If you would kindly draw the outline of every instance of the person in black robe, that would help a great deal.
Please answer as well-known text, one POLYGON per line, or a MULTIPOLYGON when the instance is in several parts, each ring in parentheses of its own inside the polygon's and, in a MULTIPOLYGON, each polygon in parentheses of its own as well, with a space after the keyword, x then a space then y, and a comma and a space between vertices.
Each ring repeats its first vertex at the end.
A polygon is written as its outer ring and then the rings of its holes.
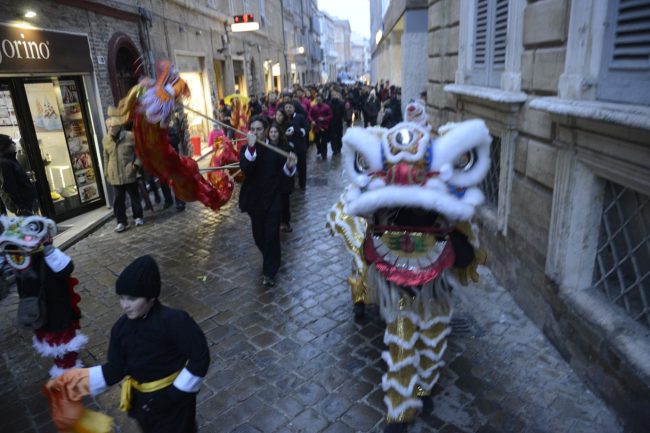
POLYGON ((289 145, 297 156, 297 168, 299 185, 301 190, 305 190, 306 186, 306 172, 307 162, 306 156, 308 145, 308 139, 309 127, 307 124, 306 117, 298 112, 298 108, 300 104, 294 101, 285 103, 284 108, 286 114, 288 118, 288 125, 285 132, 289 145))
POLYGON ((241 211, 250 214, 253 238, 256 245, 263 255, 263 275, 262 284, 266 286, 275 286, 275 278, 281 262, 281 252, 279 231, 280 227, 282 210, 282 193, 286 185, 286 177, 291 178, 295 173, 295 154, 290 153, 289 159, 264 146, 255 144, 257 140, 266 142, 266 126, 265 119, 259 115, 251 118, 249 125, 248 145, 241 148, 240 159, 240 166, 245 175, 245 179, 242 185, 239 198, 239 206, 241 211))
POLYGON ((158 265, 151 256, 146 255, 136 259, 124 269, 116 281, 115 289, 120 298, 120 305, 125 313, 114 325, 111 331, 106 364, 89 368, 89 387, 91 394, 95 395, 124 379, 120 409, 128 412, 130 417, 135 419, 144 433, 193 433, 197 432, 196 415, 196 396, 209 367, 210 354, 204 333, 188 313, 162 305, 159 300, 161 281, 158 265), (131 399, 124 398, 124 386, 131 389, 131 399), (138 390, 149 387, 148 392, 138 390))

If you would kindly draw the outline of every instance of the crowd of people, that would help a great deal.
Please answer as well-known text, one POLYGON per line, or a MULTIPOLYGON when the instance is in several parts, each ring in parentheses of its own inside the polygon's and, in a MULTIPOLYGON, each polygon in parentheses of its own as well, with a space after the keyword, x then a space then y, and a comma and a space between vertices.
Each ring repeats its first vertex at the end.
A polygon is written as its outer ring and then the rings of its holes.
MULTIPOLYGON (((240 165, 246 176, 240 192, 239 204, 242 211, 248 213, 251 219, 253 239, 263 257, 262 285, 274 287, 281 256, 280 231, 292 233, 290 203, 290 195, 295 188, 296 180, 300 191, 305 191, 307 183, 307 150, 311 144, 316 145, 317 161, 326 161, 330 152, 333 158, 341 153, 344 127, 359 121, 368 126, 376 126, 381 114, 381 127, 390 128, 402 120, 401 107, 401 89, 381 83, 373 88, 359 84, 350 87, 333 84, 304 88, 297 86, 280 94, 273 92, 252 98, 249 105, 250 113, 248 144, 241 150, 240 165), (290 153, 287 159, 259 143, 269 144, 290 153)), ((219 111, 220 121, 228 125, 232 114, 227 105, 222 100, 219 111)))

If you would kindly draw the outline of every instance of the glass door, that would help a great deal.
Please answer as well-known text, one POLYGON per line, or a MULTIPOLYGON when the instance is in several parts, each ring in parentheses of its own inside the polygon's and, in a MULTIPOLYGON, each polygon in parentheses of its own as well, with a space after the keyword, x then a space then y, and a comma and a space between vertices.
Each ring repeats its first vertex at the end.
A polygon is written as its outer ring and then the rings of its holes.
POLYGON ((38 148, 43 165, 54 213, 57 217, 63 214, 75 213, 86 203, 101 200, 99 187, 96 179, 95 160, 92 155, 82 102, 80 82, 73 78, 50 78, 52 79, 24 80, 24 89, 38 148))
MULTIPOLYGON (((11 137, 16 142, 16 159, 25 170, 32 183, 36 184, 36 177, 30 163, 27 150, 23 138, 18 120, 20 116, 17 113, 17 109, 15 103, 15 96, 13 93, 9 82, 0 81, 0 133, 11 137)), ((4 206, 0 206, 5 211, 4 206)))

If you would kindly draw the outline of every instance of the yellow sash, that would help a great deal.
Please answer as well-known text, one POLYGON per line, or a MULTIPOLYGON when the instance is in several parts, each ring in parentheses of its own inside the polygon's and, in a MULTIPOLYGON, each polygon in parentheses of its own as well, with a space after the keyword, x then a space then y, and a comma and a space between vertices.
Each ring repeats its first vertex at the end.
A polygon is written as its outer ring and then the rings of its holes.
POLYGON ((140 383, 136 381, 130 376, 127 375, 121 386, 121 397, 119 409, 124 412, 128 412, 131 408, 132 396, 132 388, 134 388, 140 392, 147 393, 157 391, 167 387, 171 385, 179 374, 181 370, 179 370, 164 378, 154 381, 146 383, 140 383))

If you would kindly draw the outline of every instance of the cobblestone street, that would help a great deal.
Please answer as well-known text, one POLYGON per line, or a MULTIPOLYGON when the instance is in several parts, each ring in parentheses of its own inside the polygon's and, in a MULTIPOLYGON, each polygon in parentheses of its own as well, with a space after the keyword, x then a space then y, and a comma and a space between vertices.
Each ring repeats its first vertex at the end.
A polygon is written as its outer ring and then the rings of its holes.
MULTIPOLYGON (((363 324, 354 322, 346 278, 351 262, 339 239, 330 237, 325 227, 325 214, 346 185, 339 159, 318 161, 310 149, 307 192, 295 191, 292 195, 294 233, 282 234, 283 262, 275 288, 261 286, 261 256, 253 244, 248 216, 239 212, 236 196, 218 213, 192 202, 183 214, 172 209, 145 213, 146 224, 119 234, 113 232, 114 220, 66 251, 75 261, 83 314, 82 329, 91 340, 81 356, 87 366, 105 362, 110 327, 121 314, 113 287, 117 275, 131 260, 146 253, 154 255, 162 269, 164 303, 189 311, 204 330, 211 348, 212 364, 199 397, 198 418, 200 433, 382 432, 383 396, 381 388, 383 324, 375 310, 363 324)), ((419 416, 411 432, 529 432, 614 433, 623 430, 609 409, 589 391, 516 305, 511 297, 484 268, 480 284, 454 290, 456 319, 439 385, 435 389, 434 412, 419 416)), ((0 433, 29 432, 55 433, 41 389, 51 364, 37 357, 31 346, 31 334, 17 330, 14 324, 17 299, 14 287, 11 294, 0 302, 0 433)), ((136 425, 117 410, 120 387, 115 387, 92 403, 116 418, 116 433, 138 432, 136 425)))

